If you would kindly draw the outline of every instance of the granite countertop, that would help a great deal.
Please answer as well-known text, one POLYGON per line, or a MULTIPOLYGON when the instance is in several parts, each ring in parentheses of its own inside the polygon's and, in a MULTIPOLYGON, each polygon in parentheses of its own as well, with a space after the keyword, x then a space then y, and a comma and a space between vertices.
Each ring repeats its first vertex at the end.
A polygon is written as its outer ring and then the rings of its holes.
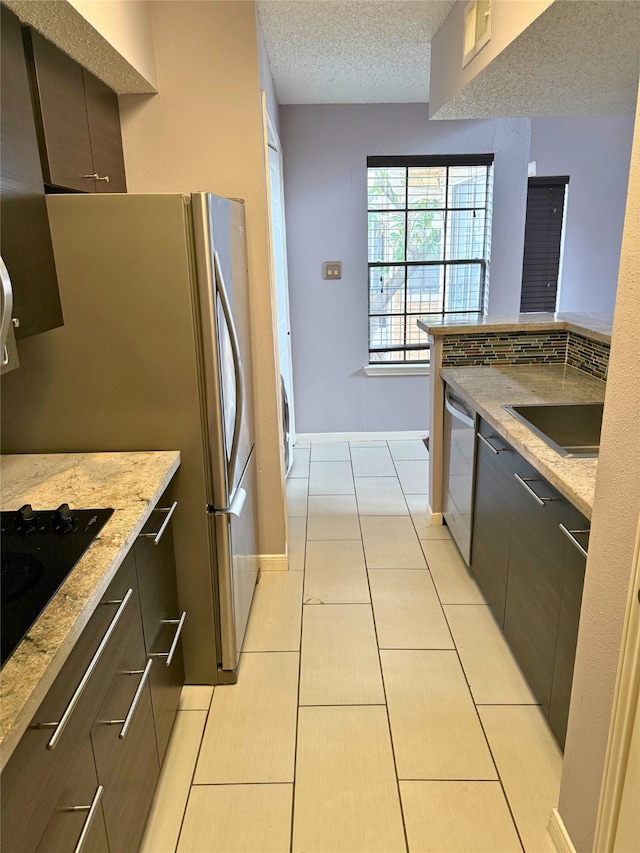
POLYGON ((466 315, 459 315, 455 319, 439 317, 427 318, 419 318, 416 325, 433 337, 443 337, 447 335, 473 334, 481 332, 540 331, 558 328, 565 329, 595 340, 610 344, 611 340, 613 316, 591 313, 529 313, 505 316, 497 315, 489 315, 481 317, 474 313, 466 315))
POLYGON ((440 372, 441 378, 463 397, 483 418, 577 508, 590 520, 592 512, 598 458, 571 458, 561 456, 512 415, 503 409, 503 405, 529 403, 599 402, 604 400, 606 383, 593 377, 574 367, 559 364, 555 365, 538 365, 444 368, 440 372))
POLYGON ((0 700, 2 704, 0 727, 1 766, 4 767, 135 539, 180 464, 179 451, 131 452, 8 455, 0 457, 1 510, 16 510, 28 502, 36 509, 57 506, 64 501, 79 508, 113 507, 115 511, 13 654, 6 662, 0 674, 0 700))

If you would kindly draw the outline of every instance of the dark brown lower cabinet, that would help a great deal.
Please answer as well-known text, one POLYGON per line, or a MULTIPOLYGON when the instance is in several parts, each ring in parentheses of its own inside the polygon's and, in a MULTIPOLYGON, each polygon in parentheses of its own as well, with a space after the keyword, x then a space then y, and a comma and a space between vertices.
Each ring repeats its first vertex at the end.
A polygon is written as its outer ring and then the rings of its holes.
MULTIPOLYGON (((149 588, 154 588, 156 600, 175 597, 175 566, 170 524, 156 547, 153 539, 140 539, 141 546, 130 550, 2 773, 2 853, 45 853, 75 851, 84 833, 83 853, 126 853, 138 849, 161 765, 158 743, 165 750, 177 708, 183 677, 182 655, 173 622, 165 626, 173 638, 175 668, 166 666, 166 656, 147 655, 142 615, 150 612, 149 588), (89 667, 93 670, 82 691, 78 689, 89 667), (153 688, 153 672, 160 672, 158 691, 153 688), (167 670, 174 681, 166 688, 167 670), (64 719, 68 720, 63 727, 55 725, 64 719), (166 580, 170 592, 162 590, 166 580)), ((165 639, 160 628, 154 638, 160 646, 165 639)), ((171 616, 175 615, 178 602, 172 602, 171 616)))
POLYGON ((494 432, 484 420, 480 419, 478 427, 478 436, 476 454, 475 499, 471 558, 471 568, 478 581, 499 625, 503 627, 509 559, 509 536, 511 521, 511 511, 517 487, 512 471, 514 450, 494 432))
POLYGON ((564 746, 571 690, 586 559, 579 547, 587 548, 589 522, 528 463, 481 419, 477 432, 488 440, 493 450, 481 438, 477 439, 475 495, 471 567, 535 696, 539 702, 560 745, 564 746))
POLYGON ((139 585, 143 628, 147 653, 154 662, 150 675, 151 692, 159 758, 162 763, 176 715, 184 679, 184 663, 180 636, 185 619, 179 609, 176 582, 176 572, 172 531, 169 516, 172 511, 172 504, 162 497, 134 546, 139 585))

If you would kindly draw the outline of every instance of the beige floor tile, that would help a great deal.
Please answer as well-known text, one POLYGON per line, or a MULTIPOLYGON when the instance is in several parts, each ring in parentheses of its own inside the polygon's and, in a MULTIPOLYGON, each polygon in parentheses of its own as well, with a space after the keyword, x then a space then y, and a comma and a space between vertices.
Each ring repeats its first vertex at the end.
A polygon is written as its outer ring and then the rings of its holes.
POLYGON ((363 604, 347 604, 343 605, 304 606, 303 615, 302 653, 300 671, 300 705, 376 704, 385 702, 371 607, 363 604))
POLYGON ((402 490, 406 494, 423 494, 429 490, 429 462, 425 460, 417 460, 405 461, 395 460, 395 466, 402 490))
POLYGON ((294 446, 294 448, 310 448, 312 444, 308 441, 299 441, 296 439, 294 446))
POLYGON ((363 447, 351 446, 351 454, 354 477, 386 476, 389 477, 396 477, 396 472, 392 458, 386 446, 378 447, 363 447))
POLYGON ((428 502, 428 494, 425 493, 421 494, 415 494, 405 495, 405 499, 407 504, 418 536, 422 539, 423 531, 427 529, 428 525, 426 514, 426 509, 428 502))
POLYGON ((350 461, 350 447, 348 441, 336 441, 334 442, 313 442, 311 446, 311 461, 350 461))
POLYGON ((203 710, 208 711, 211 703, 214 687, 205 685, 185 685, 182 690, 179 702, 179 710, 203 710))
POLYGON ((360 441, 350 441, 350 447, 353 451, 353 448, 368 447, 387 447, 387 442, 384 440, 364 440, 360 441))
POLYGON ((310 466, 309 495, 333 495, 354 494, 354 485, 350 461, 311 461, 310 466))
POLYGON ((309 501, 309 512, 307 530, 307 540, 352 539, 361 539, 360 525, 355 495, 335 496, 310 496, 309 501))
POLYGON ((191 791, 177 853, 257 853, 288 853, 290 846, 292 797, 292 784, 261 784, 257 785, 236 785, 194 786, 191 791))
POLYGON ((426 563, 410 517, 388 516, 362 516, 360 520, 365 552, 365 556, 368 569, 388 568, 393 569, 413 569, 426 568, 426 563))
POLYGON ((178 839, 203 732, 207 717, 207 711, 180 711, 177 715, 166 753, 140 848, 138 853, 174 853, 178 839))
POLYGON ((306 540, 307 519, 303 517, 288 518, 288 547, 289 571, 303 571, 304 567, 306 540))
POLYGON ((400 783, 403 811, 410 853, 458 853, 463 850, 475 853, 518 853, 522 848, 499 782, 438 781, 405 781, 400 783))
POLYGON ((242 650, 246 652, 285 651, 299 651, 300 645, 302 595, 304 573, 299 571, 274 571, 261 573, 259 582, 256 587, 242 650))
POLYGON ((234 685, 216 686, 194 779, 195 784, 270 782, 293 782, 299 660, 299 653, 279 652, 275 653, 242 653, 238 683, 234 685))
POLYGON ((400 853, 406 850, 386 713, 384 707, 317 707, 300 709, 296 772, 296 789, 292 850, 297 853, 400 853))
POLYGON ((452 540, 443 540, 421 539, 421 544, 442 604, 482 604, 486 603, 475 580, 466 566, 456 546, 452 540))
POLYGON ((294 447, 293 456, 293 463, 288 474, 288 478, 309 478, 309 467, 311 448, 307 447, 294 447))
POLYGON ((327 540, 323 541, 312 541, 307 544, 307 551, 304 587, 304 604, 356 603, 369 603, 370 599, 362 542, 358 540, 327 540))
POLYGON ((453 649, 454 645, 429 572, 421 570, 373 569, 368 572, 379 648, 383 649, 453 649))
MULTIPOLYGON (((421 540, 440 540, 451 541, 452 537, 449 528, 445 525, 428 525, 423 527, 422 527, 418 534, 421 540)), ((411 496, 407 496, 408 499, 411 496)))
POLYGON ((288 517, 304 517, 307 513, 308 480, 304 478, 296 478, 286 480, 287 511, 288 517))
POLYGON ((409 511, 397 478, 398 477, 355 477, 355 484, 359 515, 408 515, 409 511))
POLYGON ((392 734, 399 778, 413 780, 490 780, 498 778, 460 665, 455 651, 386 651, 380 651, 392 734))
POLYGON ((414 440, 392 440, 388 442, 389 449, 394 460, 424 460, 428 459, 428 454, 424 442, 419 438, 414 440))
POLYGON ((501 631, 493 618, 489 605, 445 605, 444 609, 474 700, 476 704, 537 704, 535 699, 501 631))
POLYGON ((562 766, 562 754, 553 737, 539 708, 534 706, 483 706, 478 709, 514 818, 527 853, 546 853, 555 849, 546 830, 551 809, 557 807, 562 766))

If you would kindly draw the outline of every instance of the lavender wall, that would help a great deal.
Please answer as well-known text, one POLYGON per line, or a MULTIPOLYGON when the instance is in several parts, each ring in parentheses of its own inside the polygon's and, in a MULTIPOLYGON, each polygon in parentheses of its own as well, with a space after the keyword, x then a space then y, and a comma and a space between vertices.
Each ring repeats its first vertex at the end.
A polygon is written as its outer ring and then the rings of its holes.
POLYGON ((559 310, 603 312, 613 314, 620 256, 634 125, 634 115, 532 118, 530 159, 537 162, 537 175, 570 175, 567 203, 559 310))
POLYGON ((297 431, 303 432, 427 430, 429 377, 367 377, 362 368, 368 361, 367 310, 366 156, 374 154, 439 154, 495 152, 494 209, 492 240, 490 307, 492 313, 518 312, 530 129, 529 119, 428 122, 428 104, 364 104, 360 105, 284 105, 280 107, 281 140, 283 145, 292 346, 297 431), (342 281, 328 282, 321 279, 322 261, 342 260, 342 281))

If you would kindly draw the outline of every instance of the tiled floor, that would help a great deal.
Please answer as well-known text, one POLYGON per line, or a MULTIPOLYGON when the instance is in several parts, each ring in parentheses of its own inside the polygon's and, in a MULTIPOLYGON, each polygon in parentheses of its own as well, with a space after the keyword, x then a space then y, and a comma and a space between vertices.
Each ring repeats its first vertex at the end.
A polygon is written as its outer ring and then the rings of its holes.
POLYGON ((446 528, 425 525, 428 456, 421 441, 336 442, 297 447, 288 485, 290 572, 262 573, 245 639, 238 685, 214 688, 186 686, 141 850, 147 853, 369 853, 470 851, 543 853, 553 850, 546 828, 551 808, 557 805, 561 763, 560 752, 472 577, 467 571, 446 528))

